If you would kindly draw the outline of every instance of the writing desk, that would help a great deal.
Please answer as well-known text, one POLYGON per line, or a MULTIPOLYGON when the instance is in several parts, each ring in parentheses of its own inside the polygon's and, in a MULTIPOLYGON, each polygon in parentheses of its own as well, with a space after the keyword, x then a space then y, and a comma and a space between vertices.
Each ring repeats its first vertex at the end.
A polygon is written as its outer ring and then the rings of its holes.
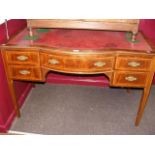
POLYGON ((11 95, 13 99, 14 108, 18 117, 21 114, 16 99, 13 83, 14 80, 37 81, 44 82, 49 71, 53 71, 71 74, 102 74, 108 77, 111 87, 120 87, 143 88, 143 92, 140 103, 135 123, 135 125, 138 125, 141 119, 149 93, 155 69, 155 54, 153 50, 141 33, 137 34, 136 40, 131 40, 131 34, 126 32, 119 32, 96 30, 58 29, 42 29, 36 28, 32 29, 33 36, 29 36, 29 32, 27 28, 23 30, 13 38, 9 40, 7 44, 1 46, 1 50, 8 82, 11 95))

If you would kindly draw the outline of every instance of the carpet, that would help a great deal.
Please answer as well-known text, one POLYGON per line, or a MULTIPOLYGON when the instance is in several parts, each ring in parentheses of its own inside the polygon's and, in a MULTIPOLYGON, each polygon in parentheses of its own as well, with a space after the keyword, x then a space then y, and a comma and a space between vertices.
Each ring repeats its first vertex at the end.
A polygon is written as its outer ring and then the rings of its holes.
POLYGON ((144 113, 142 120, 139 126, 135 128, 134 124, 142 91, 141 89, 131 89, 131 93, 127 93, 126 89, 116 88, 111 88, 105 87, 105 88, 90 86, 61 85, 59 84, 49 84, 38 84, 33 89, 30 94, 26 100, 24 105, 21 111, 21 118, 17 118, 14 122, 10 130, 24 132, 40 134, 61 135, 136 135, 155 134, 155 96, 154 94, 155 90, 155 86, 152 87, 147 106, 144 113))

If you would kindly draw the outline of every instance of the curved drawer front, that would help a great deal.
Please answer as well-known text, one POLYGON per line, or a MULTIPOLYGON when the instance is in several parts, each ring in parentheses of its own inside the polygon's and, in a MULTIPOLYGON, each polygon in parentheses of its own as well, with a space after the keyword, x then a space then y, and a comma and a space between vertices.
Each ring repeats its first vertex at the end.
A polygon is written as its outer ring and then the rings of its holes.
POLYGON ((105 71, 112 70, 114 62, 114 57, 110 56, 105 56, 87 55, 82 54, 76 55, 67 55, 63 54, 59 55, 45 53, 41 53, 41 65, 42 67, 46 67, 52 70, 74 73, 74 72, 89 73, 101 73, 105 71))
POLYGON ((137 70, 146 71, 150 70, 151 64, 151 58, 145 58, 135 57, 127 56, 129 57, 125 56, 127 57, 124 56, 120 57, 122 56, 118 56, 116 64, 116 69, 123 70, 137 70))
POLYGON ((116 71, 114 74, 113 85, 118 86, 133 87, 144 87, 147 79, 148 73, 146 72, 133 72, 127 71, 129 72, 121 71, 116 71))
POLYGON ((8 68, 9 72, 9 76, 14 79, 18 79, 29 80, 37 80, 35 81, 41 80, 41 72, 40 68, 36 67, 32 67, 22 66, 14 65, 16 66, 9 66, 8 68))
POLYGON ((34 52, 24 51, 26 52, 20 51, 6 51, 6 58, 8 63, 11 64, 21 64, 34 65, 38 65, 39 63, 39 52, 34 52))

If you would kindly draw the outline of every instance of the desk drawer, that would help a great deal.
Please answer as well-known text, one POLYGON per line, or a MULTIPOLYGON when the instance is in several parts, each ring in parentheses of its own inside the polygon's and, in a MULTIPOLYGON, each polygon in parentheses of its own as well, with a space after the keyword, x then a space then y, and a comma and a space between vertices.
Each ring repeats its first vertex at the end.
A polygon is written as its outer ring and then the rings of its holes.
POLYGON ((144 87, 148 76, 148 73, 146 72, 147 73, 143 72, 128 72, 120 71, 116 71, 114 74, 113 85, 116 86, 132 87, 144 87))
POLYGON ((29 80, 37 80, 35 81, 41 80, 41 72, 40 68, 36 67, 20 66, 9 66, 8 68, 9 72, 9 76, 14 79, 18 79, 29 80))
POLYGON ((34 65, 38 65, 39 63, 39 52, 28 52, 24 51, 26 52, 18 51, 6 51, 5 55, 7 60, 7 63, 12 64, 21 64, 34 65))
POLYGON ((116 65, 116 69, 123 70, 137 70, 146 71, 150 70, 152 59, 150 58, 144 58, 136 57, 120 56, 117 58, 116 65))
POLYGON ((43 67, 47 67, 49 68, 57 71, 72 72, 92 73, 99 73, 104 71, 111 70, 113 67, 114 61, 114 57, 98 57, 87 55, 55 55, 42 53, 41 56, 41 64, 43 67))

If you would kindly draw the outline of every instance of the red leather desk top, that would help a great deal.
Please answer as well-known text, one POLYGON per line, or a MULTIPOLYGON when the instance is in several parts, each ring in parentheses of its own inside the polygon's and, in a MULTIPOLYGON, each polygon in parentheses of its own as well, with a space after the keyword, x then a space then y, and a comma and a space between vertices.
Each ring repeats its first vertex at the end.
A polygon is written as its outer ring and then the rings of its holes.
POLYGON ((12 45, 25 47, 34 46, 43 46, 51 48, 75 49, 84 49, 89 50, 96 49, 100 50, 101 49, 112 49, 119 50, 123 49, 126 50, 132 50, 145 51, 149 52, 153 50, 151 48, 149 45, 143 37, 141 33, 138 34, 135 42, 132 42, 130 38, 132 38, 130 34, 126 32, 114 32, 110 31, 92 30, 86 30, 56 29, 33 29, 33 35, 38 39, 34 40, 27 39, 25 38, 29 36, 29 33, 27 29, 25 29, 8 42, 8 45, 12 45))

